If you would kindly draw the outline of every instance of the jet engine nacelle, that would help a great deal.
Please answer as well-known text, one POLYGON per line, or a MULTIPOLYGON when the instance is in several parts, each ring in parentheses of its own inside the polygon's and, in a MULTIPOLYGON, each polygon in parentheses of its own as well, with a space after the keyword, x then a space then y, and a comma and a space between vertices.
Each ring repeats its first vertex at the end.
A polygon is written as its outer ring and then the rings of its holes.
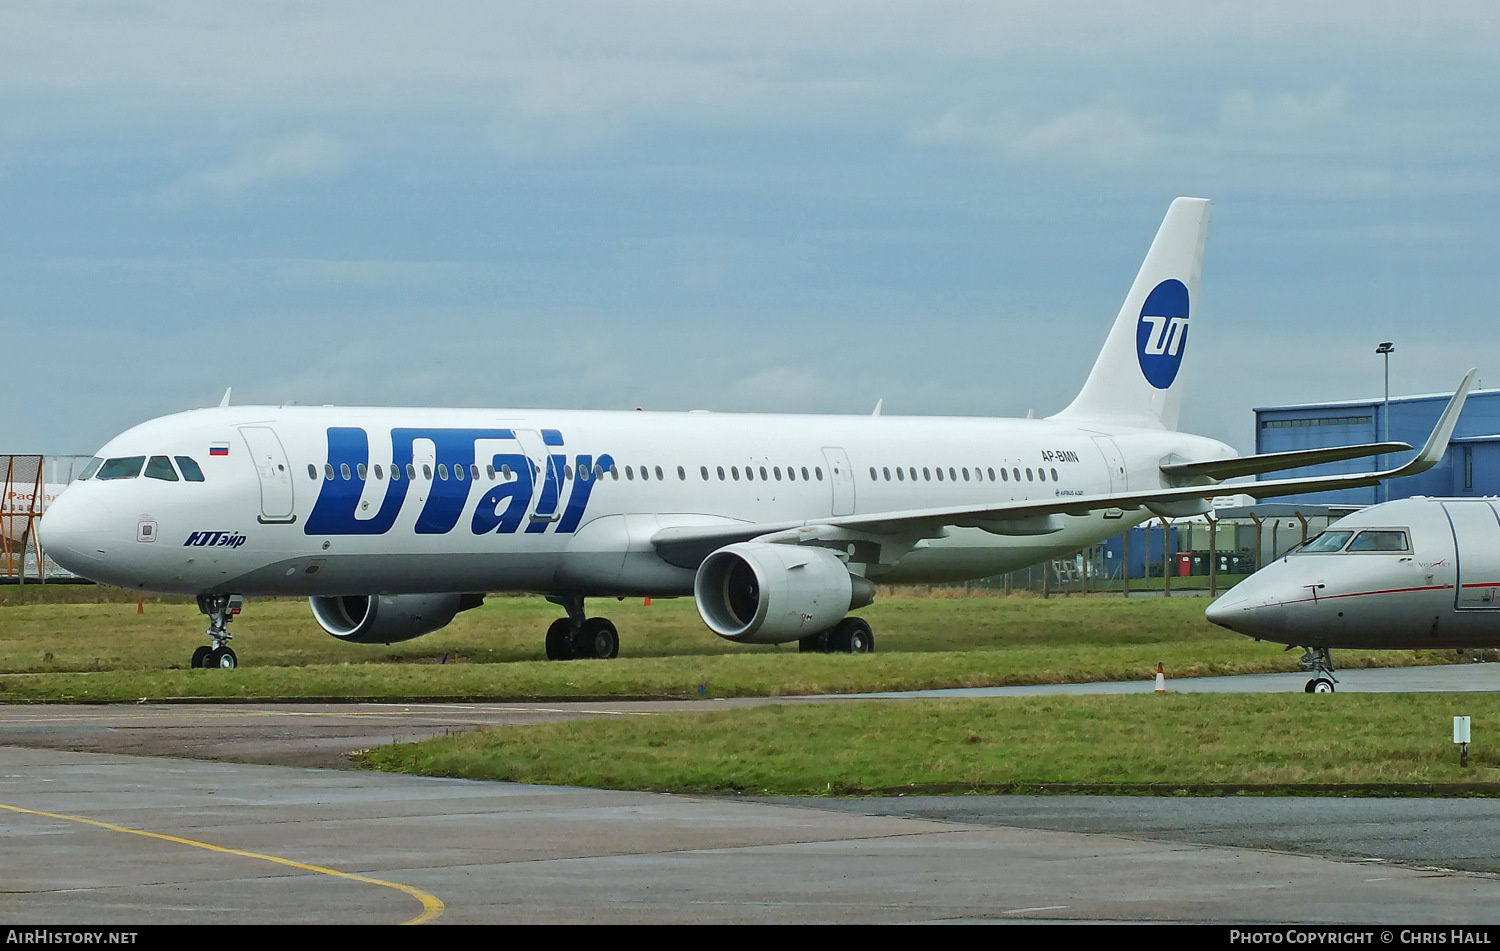
POLYGON ((313 616, 326 632, 346 642, 364 644, 387 644, 409 640, 444 627, 460 612, 479 606, 483 600, 483 594, 452 594, 426 595, 314 597, 310 599, 313 616))
POLYGON ((707 627, 723 638, 742 643, 783 643, 814 635, 833 626, 851 610, 873 602, 874 586, 866 578, 851 575, 844 563, 828 549, 809 546, 749 542, 730 545, 713 552, 699 565, 694 582, 694 595, 699 612, 707 627))

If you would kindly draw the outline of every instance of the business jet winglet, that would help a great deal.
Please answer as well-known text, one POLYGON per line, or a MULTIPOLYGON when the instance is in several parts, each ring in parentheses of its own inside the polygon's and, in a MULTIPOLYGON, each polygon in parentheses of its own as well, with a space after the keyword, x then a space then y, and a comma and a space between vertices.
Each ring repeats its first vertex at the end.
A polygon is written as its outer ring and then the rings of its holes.
MULTIPOLYGON (((872 651, 871 626, 850 612, 872 601, 876 584, 948 582, 997 575, 1079 550, 1153 516, 1204 512, 1221 479, 1393 451, 1390 442, 1327 452, 1240 457, 1219 441, 1177 431, 1182 384, 1211 204, 1203 198, 1173 200, 1079 395, 1051 418, 995 419, 854 416, 277 406, 220 406, 146 421, 111 440, 41 519, 42 544, 58 563, 86 578, 134 589, 194 595, 208 619, 208 644, 193 652, 193 667, 235 667, 228 626, 249 596, 305 596, 324 631, 350 643, 394 643, 435 631, 494 591, 536 592, 564 609, 544 637, 550 659, 609 658, 619 653, 619 633, 608 618, 587 616, 586 598, 692 596, 709 629, 737 643, 799 642, 802 651, 872 651)), ((1405 466, 1383 472, 1254 483, 1245 490, 1260 496, 1363 484, 1420 470, 1441 456, 1468 379, 1422 454, 1405 466)))

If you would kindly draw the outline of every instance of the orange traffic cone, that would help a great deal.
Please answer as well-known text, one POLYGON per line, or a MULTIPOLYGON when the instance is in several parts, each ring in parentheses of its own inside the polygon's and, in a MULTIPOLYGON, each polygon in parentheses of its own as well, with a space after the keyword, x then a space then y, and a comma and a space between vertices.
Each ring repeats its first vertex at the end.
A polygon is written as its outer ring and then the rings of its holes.
POLYGON ((652 599, 649 597, 644 597, 644 606, 650 607, 652 603, 652 599))
POLYGON ((138 615, 144 615, 144 601, 143 596, 137 598, 138 600, 137 611, 138 615))

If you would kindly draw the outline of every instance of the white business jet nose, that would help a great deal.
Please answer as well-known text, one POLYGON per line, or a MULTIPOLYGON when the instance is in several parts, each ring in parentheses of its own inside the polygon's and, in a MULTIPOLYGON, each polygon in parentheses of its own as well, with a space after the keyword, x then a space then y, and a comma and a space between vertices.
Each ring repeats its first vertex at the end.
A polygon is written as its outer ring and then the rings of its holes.
POLYGON ((61 567, 78 575, 92 578, 96 570, 110 550, 108 532, 110 513, 107 507, 96 499, 83 498, 77 490, 66 490, 48 506, 38 523, 38 536, 44 553, 61 567))

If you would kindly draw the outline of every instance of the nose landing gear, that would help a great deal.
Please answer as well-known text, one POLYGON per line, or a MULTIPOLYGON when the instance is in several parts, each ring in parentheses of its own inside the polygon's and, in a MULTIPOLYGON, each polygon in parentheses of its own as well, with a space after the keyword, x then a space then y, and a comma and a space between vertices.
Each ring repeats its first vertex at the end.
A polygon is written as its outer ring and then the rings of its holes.
POLYGON ((206 633, 213 641, 213 646, 200 646, 192 653, 191 668, 236 669, 237 657, 228 644, 231 637, 227 629, 227 624, 242 611, 244 600, 241 595, 199 595, 197 600, 200 611, 209 617, 209 625, 206 633))
POLYGON ((1335 693, 1335 685, 1338 681, 1333 675, 1334 667, 1329 649, 1324 647, 1317 648, 1307 648, 1299 663, 1301 669, 1315 672, 1319 675, 1309 680, 1304 688, 1306 693, 1335 693))

